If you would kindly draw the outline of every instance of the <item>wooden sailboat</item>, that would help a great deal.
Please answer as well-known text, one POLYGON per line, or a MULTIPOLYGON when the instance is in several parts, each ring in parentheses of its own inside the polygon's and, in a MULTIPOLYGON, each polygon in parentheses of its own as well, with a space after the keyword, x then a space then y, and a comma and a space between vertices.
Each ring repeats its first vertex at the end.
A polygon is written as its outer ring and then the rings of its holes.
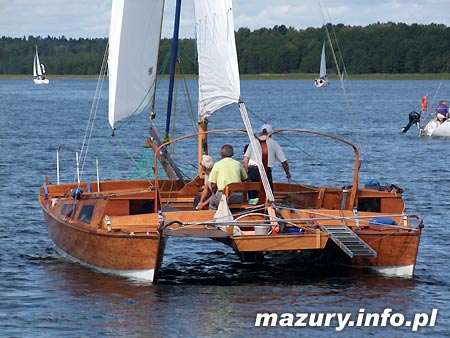
POLYGON ((321 58, 320 64, 319 77, 315 79, 315 85, 317 88, 324 87, 329 85, 329 82, 327 78, 326 60, 325 51, 325 42, 324 42, 322 47, 321 58))
MULTIPOLYGON (((198 163, 202 154, 208 153, 208 141, 228 140, 240 137, 255 146, 260 142, 254 134, 244 104, 241 99, 231 0, 216 1, 196 0, 195 5, 199 73, 198 132, 161 142, 151 128, 146 146, 154 152, 154 178, 145 180, 125 180, 50 184, 49 179, 40 189, 39 199, 50 236, 59 252, 97 270, 134 277, 156 282, 163 259, 166 241, 170 237, 209 238, 231 247, 242 261, 262 262, 265 255, 274 252, 309 253, 321 254, 341 264, 371 268, 383 273, 406 276, 413 275, 423 224, 420 217, 406 213, 401 190, 394 187, 358 187, 359 153, 354 145, 337 137, 311 131, 291 129, 278 129, 272 134, 301 135, 310 135, 338 142, 353 152, 353 173, 351 185, 346 187, 314 186, 297 183, 275 182, 273 192, 267 182, 263 160, 266 154, 260 154, 258 164, 263 182, 241 182, 229 184, 224 190, 224 196, 218 208, 226 213, 211 210, 193 210, 192 205, 203 181, 201 169, 193 177, 186 179, 178 173, 176 164, 167 151, 182 142, 191 142, 197 150, 191 163, 198 163), (239 109, 245 128, 236 129, 208 130, 208 117, 230 104, 239 109), (247 195, 254 190, 259 191, 259 205, 250 204, 247 195)), ((109 68, 109 119, 112 129, 120 119, 132 114, 141 106, 151 106, 157 66, 157 43, 159 39, 164 0, 144 1, 114 0, 110 35, 109 68), (134 26, 141 20, 155 32, 152 37, 140 27, 134 26), (139 53, 132 47, 135 40, 139 53), (126 96, 123 92, 132 92, 132 97, 126 96), (123 53, 116 48, 126 47, 123 53), (133 75, 134 80, 126 81, 133 75), (126 33, 132 34, 132 40, 126 33)), ((177 13, 181 10, 178 0, 177 13)))
POLYGON ((48 84, 49 80, 45 74, 45 69, 44 65, 40 63, 37 46, 36 45, 36 50, 33 63, 33 75, 34 79, 33 80, 35 84, 48 84))

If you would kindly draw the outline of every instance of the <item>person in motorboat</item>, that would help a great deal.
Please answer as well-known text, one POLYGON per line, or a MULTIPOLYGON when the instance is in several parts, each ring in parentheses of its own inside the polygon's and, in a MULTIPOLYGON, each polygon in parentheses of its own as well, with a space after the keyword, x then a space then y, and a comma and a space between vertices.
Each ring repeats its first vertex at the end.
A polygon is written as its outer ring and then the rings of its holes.
POLYGON ((447 100, 444 99, 439 102, 439 105, 436 111, 437 115, 436 116, 439 121, 441 123, 448 119, 449 108, 447 104, 447 100))
MULTIPOLYGON (((263 124, 260 130, 260 139, 266 141, 268 151, 267 176, 270 186, 273 192, 273 186, 272 171, 275 164, 276 160, 280 161, 285 172, 286 178, 290 179, 291 175, 287 159, 279 143, 271 138, 269 134, 273 132, 273 127, 269 124, 263 124)), ((244 155, 244 167, 248 175, 250 181, 255 182, 259 182, 261 179, 257 164, 256 156, 250 144, 244 155)), ((249 198, 252 199, 257 197, 257 192, 249 192, 249 198)))
POLYGON ((203 155, 201 164, 204 175, 204 185, 201 194, 195 197, 193 206, 195 210, 201 210, 209 204, 212 195, 212 191, 211 182, 209 182, 209 176, 212 169, 214 163, 212 158, 208 155, 203 155))
POLYGON ((230 183, 241 182, 248 180, 247 174, 240 162, 232 158, 234 151, 233 147, 229 144, 224 144, 221 148, 220 154, 222 159, 214 164, 209 175, 209 180, 213 194, 211 197, 209 205, 209 209, 213 210, 217 210, 220 201, 225 187, 230 183))

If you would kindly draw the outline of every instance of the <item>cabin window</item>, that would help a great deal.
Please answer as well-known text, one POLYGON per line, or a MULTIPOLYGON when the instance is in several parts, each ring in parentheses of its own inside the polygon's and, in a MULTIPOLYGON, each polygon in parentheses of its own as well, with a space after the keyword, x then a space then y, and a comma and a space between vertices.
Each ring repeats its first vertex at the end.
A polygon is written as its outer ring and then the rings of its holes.
POLYGON ((61 209, 61 214, 67 217, 71 217, 75 214, 77 207, 78 206, 74 203, 70 203, 68 204, 64 204, 61 209))
POLYGON ((361 211, 374 212, 381 212, 381 199, 379 198, 359 198, 358 201, 358 207, 357 209, 361 211))
POLYGON ((78 220, 85 223, 91 223, 92 216, 94 211, 94 205, 83 205, 83 206, 78 216, 78 220))
POLYGON ((154 200, 141 199, 138 199, 134 200, 130 200, 129 209, 129 214, 132 215, 142 214, 149 213, 154 213, 155 211, 155 204, 154 200))

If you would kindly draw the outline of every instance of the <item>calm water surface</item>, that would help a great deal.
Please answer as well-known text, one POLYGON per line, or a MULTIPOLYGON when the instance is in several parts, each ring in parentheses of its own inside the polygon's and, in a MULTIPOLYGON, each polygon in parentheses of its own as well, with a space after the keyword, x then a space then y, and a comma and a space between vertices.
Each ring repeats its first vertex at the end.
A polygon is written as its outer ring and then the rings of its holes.
MULTIPOLYGON (((395 184, 405 189, 404 197, 408 211, 425 217, 425 225, 414 279, 388 278, 363 271, 347 270, 311 265, 294 266, 276 256, 270 257, 264 267, 242 264, 229 248, 209 240, 169 239, 158 285, 147 285, 131 280, 96 273, 60 258, 56 253, 48 236, 37 199, 38 191, 46 174, 55 180, 55 150, 62 148, 62 181, 74 180, 75 159, 69 152, 80 149, 96 84, 93 80, 62 80, 54 80, 47 86, 35 86, 31 80, 0 80, 1 117, 0 203, 0 336, 7 337, 287 337, 309 336, 372 337, 450 337, 450 293, 449 250, 450 234, 449 163, 446 154, 450 139, 419 138, 413 128, 406 134, 400 133, 410 111, 420 109, 420 99, 425 92, 433 93, 440 84, 436 81, 351 81, 345 85, 351 105, 347 108, 338 82, 323 90, 316 90, 312 81, 243 81, 241 91, 255 129, 265 121, 277 128, 286 127, 318 130, 346 138, 359 146, 363 160, 360 184, 373 176, 385 184, 395 184), (439 308, 436 326, 420 328, 415 334, 405 327, 349 327, 339 333, 334 327, 254 327, 255 313, 264 311, 278 313, 348 312, 354 314, 360 311, 381 313, 387 306, 411 319, 416 312, 430 313, 433 308, 439 308)), ((99 158, 101 176, 106 179, 126 178, 131 175, 147 133, 148 117, 140 115, 120 125, 114 138, 110 136, 103 96, 89 153, 99 158)), ((297 169, 293 180, 318 183, 326 179, 339 185, 346 182, 339 167, 326 165, 331 161, 327 149, 313 153, 309 144, 290 145, 289 140, 281 139, 292 166, 297 169), (304 157, 292 158, 289 146, 301 147, 304 157), (318 174, 318 169, 325 169, 326 175, 318 174)), ((211 128, 229 126, 242 127, 238 111, 234 110, 231 116, 212 116, 211 128)), ((190 132, 192 124, 182 117, 187 108, 180 103, 174 121, 178 132, 190 132)), ((157 126, 164 126, 164 100, 157 102, 157 126)), ((450 98, 450 83, 445 82, 440 96, 450 98)), ((158 89, 164 93, 166 82, 158 89)), ((275 172, 282 178, 282 168, 275 172)))

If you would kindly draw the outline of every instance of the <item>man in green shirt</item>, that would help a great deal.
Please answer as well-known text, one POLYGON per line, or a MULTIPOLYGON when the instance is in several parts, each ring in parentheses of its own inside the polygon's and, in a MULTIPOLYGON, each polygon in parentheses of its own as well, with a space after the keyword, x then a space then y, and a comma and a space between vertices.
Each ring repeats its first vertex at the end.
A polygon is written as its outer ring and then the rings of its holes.
POLYGON ((213 168, 209 176, 209 182, 211 182, 211 187, 214 194, 211 199, 209 206, 209 209, 216 210, 221 198, 224 187, 230 183, 246 181, 247 179, 247 175, 241 163, 231 158, 234 153, 232 146, 228 144, 222 145, 221 152, 220 152, 222 159, 214 164, 213 168))

